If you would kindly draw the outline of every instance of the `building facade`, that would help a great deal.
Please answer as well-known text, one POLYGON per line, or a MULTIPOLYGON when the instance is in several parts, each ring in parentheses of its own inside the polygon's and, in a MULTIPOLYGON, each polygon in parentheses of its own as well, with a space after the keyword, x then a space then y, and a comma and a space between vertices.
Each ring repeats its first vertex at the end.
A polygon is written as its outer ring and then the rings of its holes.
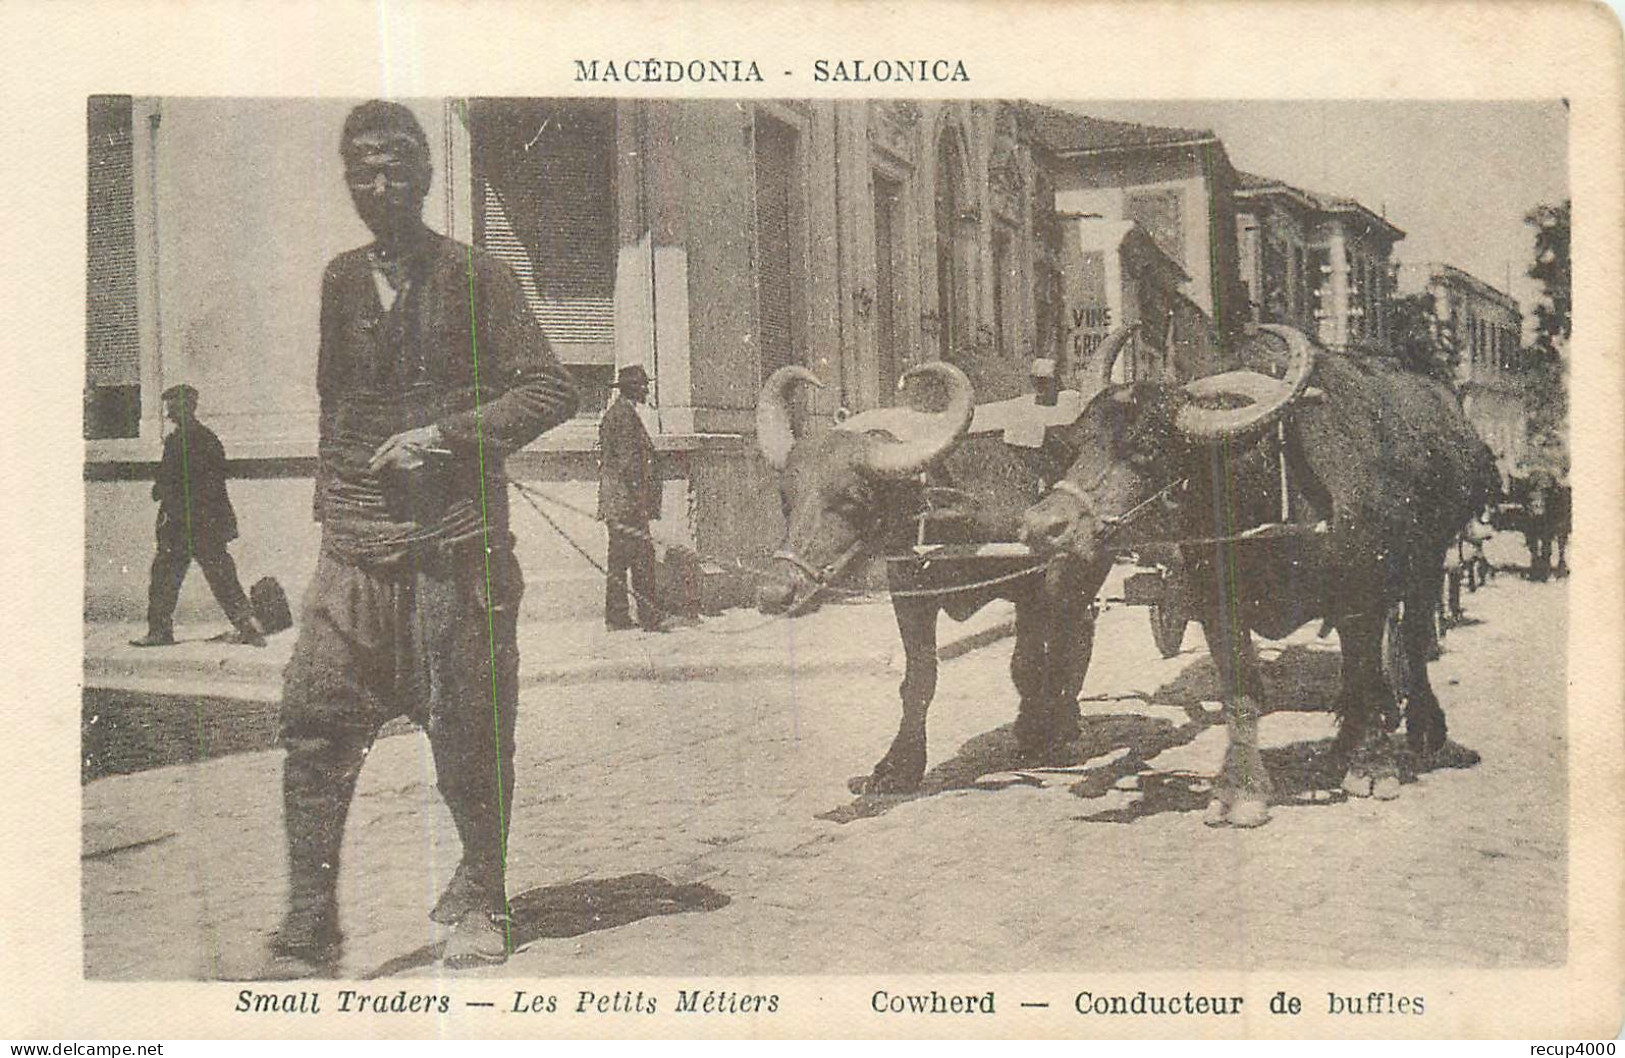
POLYGON ((1132 223, 1184 277, 1177 303, 1162 307, 1155 315, 1176 312, 1189 339, 1176 343, 1183 361, 1174 367, 1186 377, 1207 372, 1225 341, 1246 322, 1245 297, 1237 267, 1235 173, 1221 142, 1211 132, 1100 120, 1050 107, 1031 107, 1035 132, 1053 157, 1056 209, 1066 216, 1132 223))
MULTIPOLYGON (((590 520, 596 480, 596 425, 617 366, 643 364, 655 382, 655 441, 666 486, 658 534, 716 559, 761 559, 782 534, 775 487, 751 437, 760 381, 781 364, 805 364, 828 383, 806 397, 805 426, 895 400, 896 381, 911 365, 943 357, 964 367, 984 401, 1022 392, 1031 359, 1062 341, 1051 157, 1026 106, 1001 102, 440 99, 410 102, 430 139, 436 177, 424 213, 431 228, 487 248, 513 265, 535 313, 586 395, 581 416, 509 459, 509 471, 569 505, 550 511, 577 541, 601 553, 603 531, 590 520)), ((218 431, 233 461, 232 493, 244 530, 235 552, 246 577, 274 574, 297 593, 311 572, 318 533, 309 516, 316 441, 315 363, 320 274, 331 256, 369 241, 343 183, 337 136, 351 101, 98 97, 90 101, 86 408, 87 616, 138 618, 143 609, 153 510, 146 494, 162 443, 161 389, 184 380, 202 391, 200 417, 218 431)), ((543 524, 520 513, 520 560, 531 581, 527 611, 586 615, 601 603, 597 574, 543 524)), ((184 593, 181 615, 210 612, 201 582, 184 593)))
POLYGON ((1213 358, 1211 321, 1185 292, 1190 278, 1145 230, 1135 222, 1061 213, 1063 298, 1068 339, 1061 362, 1071 366, 1063 385, 1088 393, 1096 380, 1097 350, 1112 331, 1130 325, 1138 328, 1134 342, 1125 347, 1114 367, 1113 378, 1120 381, 1187 378, 1202 373, 1202 364, 1213 358))
POLYGON ((1456 384, 1466 415, 1494 453, 1505 484, 1530 456, 1522 397, 1523 355, 1521 342, 1522 315, 1516 299, 1464 270, 1448 265, 1434 264, 1403 267, 1398 271, 1400 292, 1431 294, 1434 325, 1456 351, 1456 384))
POLYGON ((1236 194, 1236 229, 1240 271, 1250 318, 1256 322, 1288 324, 1315 336, 1330 349, 1385 347, 1389 339, 1388 302, 1391 295, 1392 251, 1405 233, 1355 200, 1310 192, 1264 177, 1240 172, 1236 194))

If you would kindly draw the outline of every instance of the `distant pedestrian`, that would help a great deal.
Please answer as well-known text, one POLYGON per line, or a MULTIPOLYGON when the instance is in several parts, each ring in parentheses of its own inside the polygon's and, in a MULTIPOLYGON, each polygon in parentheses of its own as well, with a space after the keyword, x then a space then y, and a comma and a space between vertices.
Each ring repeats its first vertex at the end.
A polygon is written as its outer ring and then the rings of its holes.
POLYGON ((633 628, 627 594, 628 573, 637 604, 638 624, 646 631, 664 631, 655 599, 655 555, 648 524, 659 516, 660 490, 653 444, 635 408, 649 399, 649 377, 642 366, 630 365, 619 370, 615 386, 621 393, 603 415, 599 432, 601 464, 598 516, 608 527, 608 573, 605 592, 605 625, 611 632, 633 628))
POLYGON ((225 451, 217 435, 196 419, 199 391, 184 383, 165 390, 161 396, 165 419, 175 425, 165 439, 163 453, 151 494, 159 504, 156 527, 157 552, 152 564, 149 587, 146 636, 130 641, 136 647, 155 647, 173 645, 173 617, 182 584, 192 561, 197 560, 216 599, 235 629, 217 639, 225 642, 258 646, 266 645, 226 544, 238 536, 237 520, 227 492, 225 451))

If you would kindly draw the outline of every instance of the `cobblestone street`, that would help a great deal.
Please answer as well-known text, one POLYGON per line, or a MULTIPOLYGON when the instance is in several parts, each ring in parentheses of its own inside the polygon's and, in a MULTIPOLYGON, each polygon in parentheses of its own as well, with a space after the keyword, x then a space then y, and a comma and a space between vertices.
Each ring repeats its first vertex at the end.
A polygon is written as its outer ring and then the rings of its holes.
MULTIPOLYGON (((527 947, 490 976, 797 973, 1552 965, 1565 959, 1566 809, 1564 649, 1569 581, 1534 584, 1506 572, 1466 601, 1469 623, 1452 630, 1432 674, 1454 741, 1483 755, 1478 766, 1423 773, 1395 801, 1347 800, 1316 766, 1330 736, 1338 666, 1335 637, 1317 640, 1312 625, 1284 644, 1262 644, 1273 709, 1261 731, 1284 800, 1261 831, 1208 830, 1200 817, 1225 742, 1200 629, 1189 629, 1183 653, 1166 661, 1155 652, 1143 610, 1116 606, 1102 615, 1073 768, 1014 774, 1008 639, 946 663, 932 716, 927 789, 912 799, 855 799, 845 785, 882 755, 896 727, 899 660, 831 670, 786 666, 782 675, 530 686, 523 695, 508 880, 527 947)), ((95 780, 85 786, 84 926, 87 977, 137 980, 232 977, 251 968, 282 907, 284 883, 278 751, 259 751, 95 780)), ((442 935, 425 917, 459 852, 450 819, 437 798, 427 742, 416 733, 379 740, 364 771, 346 839, 341 888, 348 976, 443 974, 432 958, 442 935)), ((895 635, 885 603, 865 603, 853 620, 876 635, 895 635)))

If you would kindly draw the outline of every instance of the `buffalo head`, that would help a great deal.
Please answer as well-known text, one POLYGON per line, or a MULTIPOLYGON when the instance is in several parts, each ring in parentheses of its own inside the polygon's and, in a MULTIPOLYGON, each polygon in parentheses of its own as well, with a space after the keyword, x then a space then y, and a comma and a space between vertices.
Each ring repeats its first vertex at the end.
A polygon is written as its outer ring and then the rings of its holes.
POLYGON ((781 504, 786 520, 786 535, 775 556, 774 573, 765 577, 758 591, 759 609, 768 614, 802 609, 822 587, 839 578, 858 558, 875 553, 883 544, 893 521, 914 511, 918 474, 948 451, 968 428, 975 408, 971 384, 961 370, 946 362, 933 362, 912 369, 903 377, 930 376, 944 382, 949 394, 945 410, 933 414, 904 408, 875 409, 849 418, 818 436, 796 439, 787 405, 790 388, 803 383, 821 387, 823 382, 802 366, 781 367, 766 380, 757 404, 757 438, 764 457, 779 474, 781 504))
MULTIPOLYGON (((1185 452, 1201 446, 1254 439, 1274 424, 1306 388, 1315 362, 1315 347, 1299 330, 1267 324, 1258 328, 1286 341, 1289 363, 1284 381, 1251 371, 1232 371, 1180 385, 1161 381, 1106 385, 1087 406, 1072 436, 1079 457, 1049 494, 1025 513, 1021 539, 1038 552, 1070 551, 1089 563, 1100 559, 1112 548, 1113 536, 1126 517, 1150 517, 1144 506, 1175 480, 1185 452), (1230 406, 1204 406, 1216 402, 1230 406)), ((1121 343, 1102 348, 1101 376, 1107 380, 1121 343)))

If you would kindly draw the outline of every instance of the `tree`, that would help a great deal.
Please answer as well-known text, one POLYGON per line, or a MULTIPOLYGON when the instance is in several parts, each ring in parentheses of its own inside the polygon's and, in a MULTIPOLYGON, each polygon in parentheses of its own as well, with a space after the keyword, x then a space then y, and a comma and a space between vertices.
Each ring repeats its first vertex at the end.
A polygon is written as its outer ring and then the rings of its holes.
POLYGON ((1460 352, 1448 321, 1440 321, 1437 316, 1435 298, 1431 292, 1424 291, 1410 295, 1392 297, 1388 308, 1390 344, 1394 354, 1406 368, 1454 386, 1460 359, 1460 352))
POLYGON ((1527 434, 1538 448, 1567 437, 1566 351, 1572 333, 1570 232, 1571 202, 1566 199, 1560 206, 1542 204, 1525 216, 1525 223, 1534 229, 1534 261, 1526 273, 1542 285, 1542 296, 1535 308, 1534 339, 1526 354, 1524 407, 1527 415, 1527 434))

